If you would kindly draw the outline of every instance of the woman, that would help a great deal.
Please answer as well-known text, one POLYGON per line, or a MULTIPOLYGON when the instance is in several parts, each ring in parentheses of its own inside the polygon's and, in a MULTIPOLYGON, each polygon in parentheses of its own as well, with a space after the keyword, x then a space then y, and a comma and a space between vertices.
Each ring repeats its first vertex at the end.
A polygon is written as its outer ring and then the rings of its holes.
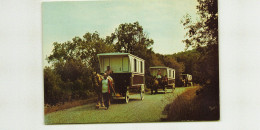
POLYGON ((110 100, 110 90, 112 87, 112 81, 107 78, 107 74, 105 72, 104 75, 104 79, 102 81, 102 95, 105 107, 106 107, 106 111, 109 107, 110 103, 109 104, 110 100))

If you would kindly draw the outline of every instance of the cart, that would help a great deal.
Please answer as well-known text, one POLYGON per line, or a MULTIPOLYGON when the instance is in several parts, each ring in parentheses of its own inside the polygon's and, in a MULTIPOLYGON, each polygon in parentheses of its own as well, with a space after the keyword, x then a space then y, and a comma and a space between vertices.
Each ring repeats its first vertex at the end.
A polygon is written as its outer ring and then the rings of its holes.
MULTIPOLYGON (((165 94, 167 90, 167 89, 171 89, 172 91, 170 92, 174 92, 175 86, 175 69, 163 66, 153 66, 155 67, 150 67, 150 73, 153 77, 157 77, 157 74, 160 73, 162 79, 161 80, 163 80, 163 78, 167 78, 165 85, 164 83, 159 84, 158 88, 156 89, 163 89, 163 87, 165 87, 164 92, 165 94)), ((164 81, 160 81, 162 82, 164 81)))
POLYGON ((113 53, 105 53, 97 54, 99 62, 100 72, 102 74, 106 72, 113 72, 109 74, 111 76, 113 80, 113 84, 115 92, 116 93, 112 93, 112 99, 124 99, 127 104, 132 95, 136 94, 140 94, 140 99, 142 100, 144 99, 145 85, 145 78, 144 74, 145 70, 144 64, 145 66, 145 61, 142 59, 136 56, 129 53, 124 53, 117 52, 113 53))
POLYGON ((188 74, 181 74, 181 78, 183 86, 186 87, 191 86, 192 87, 193 86, 192 79, 192 75, 188 74))

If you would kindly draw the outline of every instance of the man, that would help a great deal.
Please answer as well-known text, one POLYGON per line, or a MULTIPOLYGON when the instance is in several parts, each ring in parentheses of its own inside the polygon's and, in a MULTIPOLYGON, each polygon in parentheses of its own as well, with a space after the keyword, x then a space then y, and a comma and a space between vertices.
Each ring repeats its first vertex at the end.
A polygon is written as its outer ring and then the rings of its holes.
POLYGON ((107 73, 104 73, 104 79, 102 81, 102 94, 104 102, 104 104, 107 110, 109 108, 110 96, 110 90, 112 87, 112 82, 106 77, 108 76, 107 73))
POLYGON ((113 73, 110 69, 110 66, 107 66, 107 70, 105 72, 108 76, 112 76, 110 75, 113 73))
POLYGON ((95 72, 93 72, 92 75, 92 83, 95 91, 98 98, 96 106, 99 107, 102 102, 102 91, 101 88, 102 90, 101 85, 101 80, 102 80, 100 76, 95 72))

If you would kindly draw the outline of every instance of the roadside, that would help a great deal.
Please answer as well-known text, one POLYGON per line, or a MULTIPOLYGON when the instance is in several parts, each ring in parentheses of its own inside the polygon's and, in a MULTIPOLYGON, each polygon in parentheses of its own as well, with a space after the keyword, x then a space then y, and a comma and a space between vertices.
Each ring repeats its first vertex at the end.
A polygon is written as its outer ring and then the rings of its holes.
POLYGON ((164 110, 167 112, 167 117, 163 120, 166 121, 194 121, 213 120, 219 120, 219 105, 218 100, 215 99, 212 95, 212 94, 207 91, 200 92, 201 87, 199 86, 193 86, 195 87, 191 87, 187 88, 187 91, 180 95, 171 103, 166 106, 164 110))
POLYGON ((93 97, 88 99, 82 100, 77 100, 69 102, 61 103, 54 105, 50 106, 52 105, 45 104, 44 107, 44 114, 46 114, 62 110, 67 109, 78 106, 84 105, 89 103, 93 103, 98 99, 95 97, 93 97))
MULTIPOLYGON (((59 103, 55 105, 44 104, 44 114, 46 114, 62 110, 68 109, 70 108, 79 106, 91 103, 94 103, 97 99, 97 97, 93 97, 88 99, 82 100, 77 100, 63 103, 59 103)), ((151 92, 150 91, 150 89, 146 88, 145 91, 147 93, 151 92)))

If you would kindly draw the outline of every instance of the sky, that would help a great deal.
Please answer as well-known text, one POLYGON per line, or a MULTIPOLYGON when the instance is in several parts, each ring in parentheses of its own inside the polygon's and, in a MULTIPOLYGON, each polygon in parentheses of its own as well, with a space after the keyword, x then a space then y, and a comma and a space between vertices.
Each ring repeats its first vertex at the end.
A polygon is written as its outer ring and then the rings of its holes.
POLYGON ((123 23, 132 23, 138 21, 143 28, 145 33, 147 33, 149 38, 154 40, 153 50, 157 53, 166 54, 171 54, 184 51, 185 45, 182 41, 186 32, 180 22, 184 15, 189 14, 194 20, 196 17, 196 10, 197 0, 133 0, 123 0, 119 1, 97 1, 63 2, 42 2, 42 24, 43 34, 42 32, 44 66, 48 65, 46 57, 50 55, 53 48, 53 43, 56 42, 61 43, 72 40, 76 36, 83 37, 84 34, 88 32, 92 33, 96 31, 104 38, 114 32, 119 25, 123 23))

